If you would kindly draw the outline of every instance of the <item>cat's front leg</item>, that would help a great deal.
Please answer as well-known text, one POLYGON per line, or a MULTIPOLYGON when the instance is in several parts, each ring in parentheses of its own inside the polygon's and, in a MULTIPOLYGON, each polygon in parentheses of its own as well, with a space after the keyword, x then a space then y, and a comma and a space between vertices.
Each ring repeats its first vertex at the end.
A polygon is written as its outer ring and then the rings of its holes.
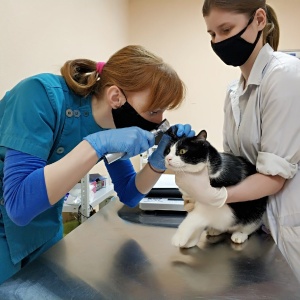
POLYGON ((190 212, 179 226, 175 234, 172 239, 172 244, 177 247, 185 248, 189 248, 195 246, 196 246, 205 227, 203 220, 200 215, 197 211, 193 210, 194 211, 190 212))

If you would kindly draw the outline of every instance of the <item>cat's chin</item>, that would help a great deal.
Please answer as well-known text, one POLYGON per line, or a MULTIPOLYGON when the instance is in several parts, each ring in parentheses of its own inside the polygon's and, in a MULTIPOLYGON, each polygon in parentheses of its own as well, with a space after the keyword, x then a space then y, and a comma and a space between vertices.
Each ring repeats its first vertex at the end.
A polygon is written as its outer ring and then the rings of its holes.
POLYGON ((186 166, 182 166, 179 168, 175 168, 173 167, 169 168, 173 170, 171 171, 178 172, 195 173, 200 173, 205 167, 206 166, 193 165, 195 166, 187 165, 186 166))
POLYGON ((201 172, 207 167, 206 164, 199 164, 197 165, 191 166, 188 168, 186 169, 188 169, 187 172, 193 173, 197 173, 201 172))
POLYGON ((171 164, 167 161, 165 161, 165 165, 167 169, 171 170, 174 172, 182 172, 195 173, 203 171, 204 168, 208 166, 207 165, 206 163, 201 163, 193 165, 187 164, 175 164, 177 165, 171 164))
POLYGON ((201 172, 207 165, 203 163, 198 164, 194 165, 184 164, 175 165, 175 166, 166 161, 165 164, 166 168, 174 172, 183 172, 194 173, 201 172))
POLYGON ((195 173, 199 172, 199 170, 195 168, 190 168, 185 166, 177 167, 172 166, 168 165, 166 165, 166 168, 170 170, 175 173, 185 172, 190 173, 195 173))
POLYGON ((184 170, 184 166, 176 166, 169 164, 171 163, 165 162, 165 165, 167 169, 171 170, 177 172, 175 171, 180 171, 184 170))
POLYGON ((166 167, 169 171, 170 170, 174 172, 179 172, 184 170, 182 168, 178 168, 168 165, 166 165, 166 167))

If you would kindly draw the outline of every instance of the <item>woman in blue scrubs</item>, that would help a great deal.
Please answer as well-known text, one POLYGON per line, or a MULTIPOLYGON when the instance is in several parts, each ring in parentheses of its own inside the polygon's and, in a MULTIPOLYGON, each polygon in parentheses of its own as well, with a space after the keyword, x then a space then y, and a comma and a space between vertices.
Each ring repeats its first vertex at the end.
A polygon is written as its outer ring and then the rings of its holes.
MULTIPOLYGON (((140 46, 128 46, 116 52, 105 64, 85 59, 67 61, 61 69, 62 76, 50 74, 41 74, 24 79, 9 91, 0 102, 0 283, 10 277, 62 238, 62 215, 63 197, 106 153, 127 152, 122 159, 106 166, 114 184, 115 189, 121 201, 129 206, 135 206, 153 186, 165 169, 163 157, 163 152, 169 140, 167 135, 163 136, 156 150, 142 170, 136 174, 129 158, 145 151, 154 145, 155 137, 150 131, 162 121, 164 110, 178 108, 184 97, 184 85, 175 71, 160 58, 140 46)), ((177 135, 194 135, 190 125, 177 124, 177 135)))

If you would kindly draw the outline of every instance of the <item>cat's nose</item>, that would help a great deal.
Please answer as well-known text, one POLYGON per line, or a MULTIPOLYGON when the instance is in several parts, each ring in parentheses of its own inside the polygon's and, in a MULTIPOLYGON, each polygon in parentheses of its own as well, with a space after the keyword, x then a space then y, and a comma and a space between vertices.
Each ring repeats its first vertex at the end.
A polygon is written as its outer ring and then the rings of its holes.
POLYGON ((166 159, 168 162, 172 160, 171 156, 167 155, 169 156, 166 156, 166 159))

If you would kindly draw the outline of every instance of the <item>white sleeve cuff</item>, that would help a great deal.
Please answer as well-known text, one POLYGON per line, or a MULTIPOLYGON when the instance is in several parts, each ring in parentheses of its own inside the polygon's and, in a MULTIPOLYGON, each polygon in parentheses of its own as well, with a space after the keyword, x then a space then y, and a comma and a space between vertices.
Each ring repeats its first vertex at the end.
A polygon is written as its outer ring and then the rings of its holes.
POLYGON ((292 164, 285 159, 276 155, 276 154, 264 152, 258 152, 258 154, 256 166, 258 172, 267 175, 271 175, 273 176, 278 175, 286 179, 289 179, 293 177, 297 173, 298 169, 298 165, 296 164, 292 164))

